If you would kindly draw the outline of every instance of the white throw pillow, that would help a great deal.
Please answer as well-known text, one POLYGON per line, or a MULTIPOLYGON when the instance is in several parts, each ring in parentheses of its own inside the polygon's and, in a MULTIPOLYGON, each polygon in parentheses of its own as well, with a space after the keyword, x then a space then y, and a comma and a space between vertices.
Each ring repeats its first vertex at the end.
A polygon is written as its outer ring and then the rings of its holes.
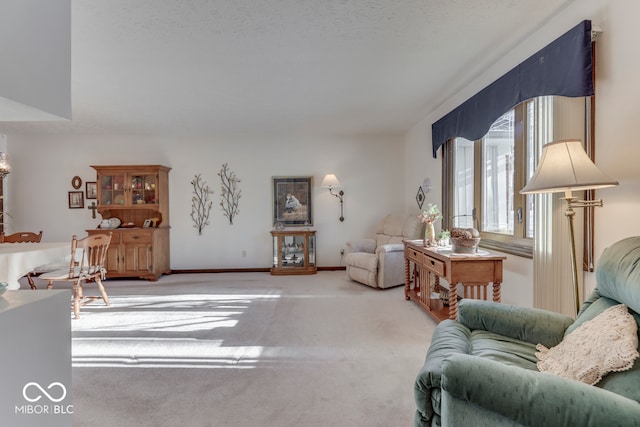
POLYGON ((632 367, 635 359, 639 357, 638 348, 637 323, 624 304, 620 304, 607 309, 593 319, 585 322, 565 337, 561 343, 549 349, 539 343, 536 347, 539 351, 535 354, 539 361, 537 364, 538 370, 593 385, 599 382, 603 376, 610 372, 616 372, 628 370, 632 367))

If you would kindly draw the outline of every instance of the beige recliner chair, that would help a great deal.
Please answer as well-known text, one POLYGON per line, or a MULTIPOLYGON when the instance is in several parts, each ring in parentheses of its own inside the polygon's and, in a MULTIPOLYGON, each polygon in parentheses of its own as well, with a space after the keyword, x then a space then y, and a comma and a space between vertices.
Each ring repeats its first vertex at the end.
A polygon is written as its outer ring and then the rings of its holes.
POLYGON ((423 238, 424 227, 416 215, 401 216, 397 215, 387 215, 380 222, 376 231, 375 239, 361 239, 347 243, 347 253, 345 257, 346 271, 349 278, 353 280, 375 288, 388 288, 403 285, 405 280, 404 263, 404 249, 403 240, 423 238))

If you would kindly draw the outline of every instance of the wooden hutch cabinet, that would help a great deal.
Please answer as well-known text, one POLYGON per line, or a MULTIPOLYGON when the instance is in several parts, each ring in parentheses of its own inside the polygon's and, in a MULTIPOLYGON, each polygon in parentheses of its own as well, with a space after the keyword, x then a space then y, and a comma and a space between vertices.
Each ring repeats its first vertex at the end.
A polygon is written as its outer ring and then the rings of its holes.
MULTIPOLYGON (((93 166, 97 173, 97 212, 105 219, 118 218, 122 224, 117 228, 108 230, 113 233, 106 264, 108 278, 119 277, 138 277, 155 281, 163 274, 170 274, 169 217, 168 177, 170 167, 153 165, 93 166)), ((89 234, 104 233, 105 229, 86 230, 89 234)))

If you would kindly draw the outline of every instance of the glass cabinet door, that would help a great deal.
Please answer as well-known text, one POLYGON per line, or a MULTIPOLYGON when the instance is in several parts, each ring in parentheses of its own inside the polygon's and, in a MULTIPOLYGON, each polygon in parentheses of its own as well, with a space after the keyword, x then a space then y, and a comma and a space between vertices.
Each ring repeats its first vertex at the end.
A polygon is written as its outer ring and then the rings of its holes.
POLYGON ((279 241, 279 237, 275 236, 272 236, 273 250, 273 263, 272 267, 275 268, 279 268, 281 267, 280 262, 279 241))
POLYGON ((156 190, 157 184, 157 175, 133 174, 130 177, 130 199, 129 201, 131 205, 154 204, 158 203, 156 190))
POLYGON ((315 231, 311 230, 304 231, 272 231, 273 247, 273 266, 271 269, 271 274, 316 274, 315 235, 315 231))
POLYGON ((310 266, 314 266, 316 265, 315 258, 315 234, 312 234, 308 236, 308 262, 310 266))
POLYGON ((282 241, 282 246, 281 250, 282 254, 282 268, 305 267, 305 236, 295 236, 291 235, 289 236, 283 236, 282 241))
POLYGON ((100 190, 100 196, 99 205, 125 205, 125 174, 115 174, 113 175, 102 175, 99 182, 100 190))

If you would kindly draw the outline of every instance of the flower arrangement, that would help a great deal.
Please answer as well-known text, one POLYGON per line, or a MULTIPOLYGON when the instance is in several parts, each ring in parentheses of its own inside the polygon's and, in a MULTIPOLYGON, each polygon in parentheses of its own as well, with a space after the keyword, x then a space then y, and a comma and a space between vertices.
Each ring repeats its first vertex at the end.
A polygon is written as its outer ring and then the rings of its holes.
POLYGON ((443 230, 439 233, 438 234, 438 238, 442 240, 448 240, 450 237, 451 232, 448 230, 443 230))
POLYGON ((441 230, 437 235, 437 239, 439 246, 447 246, 450 244, 450 240, 451 232, 448 230, 441 230))
POLYGON ((439 220, 443 218, 441 213, 439 209, 435 204, 429 203, 426 210, 423 211, 418 217, 423 223, 432 224, 439 220))
POLYGON ((422 223, 426 223, 425 231, 424 246, 437 246, 436 238, 435 234, 434 223, 442 218, 442 214, 436 204, 429 203, 426 210, 423 211, 418 217, 422 223))

